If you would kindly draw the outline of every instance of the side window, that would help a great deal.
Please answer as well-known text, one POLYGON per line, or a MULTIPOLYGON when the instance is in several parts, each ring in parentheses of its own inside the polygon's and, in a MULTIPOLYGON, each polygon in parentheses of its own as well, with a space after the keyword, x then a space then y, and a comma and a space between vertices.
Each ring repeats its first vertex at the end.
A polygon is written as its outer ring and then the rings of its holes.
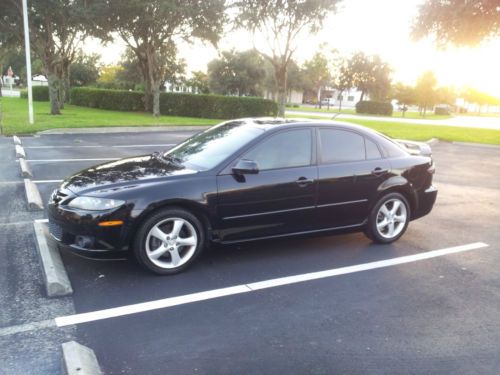
POLYGON ((365 160, 365 148, 364 137, 355 133, 348 131, 328 129, 319 129, 321 148, 321 159, 324 164, 341 162, 358 161, 365 160))
POLYGON ((379 149, 375 143, 369 139, 365 137, 366 153, 366 159, 371 160, 378 159, 382 158, 382 156, 379 149))
POLYGON ((310 129, 301 129, 282 132, 265 139, 242 158, 256 161, 260 170, 264 170, 296 167, 303 166, 307 166, 311 164, 312 148, 312 137, 310 129))

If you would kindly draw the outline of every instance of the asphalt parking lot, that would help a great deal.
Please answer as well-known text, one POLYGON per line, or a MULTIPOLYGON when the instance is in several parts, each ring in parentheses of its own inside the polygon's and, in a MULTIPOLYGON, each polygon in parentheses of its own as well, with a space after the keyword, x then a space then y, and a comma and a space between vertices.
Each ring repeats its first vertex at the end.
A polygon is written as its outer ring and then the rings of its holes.
MULTIPOLYGON (((374 245, 362 234, 266 241, 214 248, 205 252, 197 263, 182 274, 169 277, 153 276, 141 270, 133 260, 96 262, 61 253, 74 290, 73 296, 49 300, 43 297, 31 225, 33 220, 46 218, 45 212, 28 212, 11 138, 1 138, 2 162, 0 169, 0 197, 4 203, 0 217, 0 306, 0 374, 55 374, 59 373, 57 345, 71 338, 93 349, 105 374, 282 374, 386 374, 419 373, 496 374, 500 372, 500 225, 500 149, 440 143, 433 147, 437 170, 434 182, 440 191, 432 214, 410 224, 406 234, 393 245, 374 245), (479 242, 489 246, 420 260, 251 291, 132 313, 131 305, 291 276, 399 258, 479 242), (124 306, 125 315, 106 318, 103 312, 88 322, 39 328, 31 323, 124 306), (24 333, 14 329, 19 326, 25 327, 24 333)), ((183 131, 158 133, 45 135, 23 138, 23 146, 44 202, 55 187, 69 174, 103 161, 167 149, 194 132, 183 131)))

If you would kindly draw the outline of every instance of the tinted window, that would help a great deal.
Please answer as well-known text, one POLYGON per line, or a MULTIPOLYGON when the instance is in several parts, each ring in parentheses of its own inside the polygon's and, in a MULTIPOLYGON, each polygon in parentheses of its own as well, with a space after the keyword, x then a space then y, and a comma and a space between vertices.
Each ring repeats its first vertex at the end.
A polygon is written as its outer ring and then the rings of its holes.
POLYGON ((256 162, 261 170, 306 166, 311 164, 312 146, 312 138, 310 129, 285 131, 270 137, 263 141, 243 157, 246 159, 252 160, 256 162))
POLYGON ((356 133, 340 130, 324 129, 320 129, 321 157, 322 163, 330 163, 365 160, 365 151, 364 138, 356 133))
POLYGON ((368 160, 379 159, 382 157, 379 150, 377 146, 374 142, 367 138, 365 138, 366 152, 366 157, 368 160))
POLYGON ((258 136, 262 134, 263 130, 250 126, 246 126, 245 121, 232 121, 216 126, 196 135, 165 153, 166 156, 170 156, 175 158, 177 162, 191 169, 198 170, 207 170, 212 168, 246 144, 258 136))

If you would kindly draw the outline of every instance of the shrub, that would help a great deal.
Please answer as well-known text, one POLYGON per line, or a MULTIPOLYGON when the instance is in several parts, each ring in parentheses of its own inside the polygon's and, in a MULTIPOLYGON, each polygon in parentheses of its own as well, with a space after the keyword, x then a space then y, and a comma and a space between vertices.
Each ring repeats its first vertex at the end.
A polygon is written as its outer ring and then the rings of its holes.
MULTIPOLYGON (((48 86, 33 86, 32 88, 33 100, 36 101, 46 102, 50 100, 49 97, 49 93, 48 86)), ((21 97, 24 98, 28 99, 28 94, 27 90, 22 90, 21 93, 21 97)))
POLYGON ((160 112, 165 115, 194 117, 223 119, 227 119, 245 117, 268 116, 275 116, 277 113, 277 104, 273 101, 261 98, 253 97, 235 97, 205 94, 162 93, 160 96, 160 112))
POLYGON ((381 115, 392 116, 393 108, 391 103, 384 102, 370 101, 361 101, 356 104, 356 113, 365 114, 381 115))
MULTIPOLYGON (((270 100, 253 97, 233 97, 214 95, 205 95, 174 93, 161 93, 160 98, 160 111, 162 115, 193 117, 221 119, 262 116, 275 116, 277 112, 277 104, 270 100)), ((70 95, 71 104, 95 108, 125 111, 144 111, 143 92, 118 90, 111 90, 83 87, 72 89, 70 95)))
POLYGON ((124 111, 144 111, 143 93, 134 91, 100 89, 96 88, 83 87, 81 88, 72 88, 70 94, 70 100, 71 104, 75 105, 102 109, 124 111))

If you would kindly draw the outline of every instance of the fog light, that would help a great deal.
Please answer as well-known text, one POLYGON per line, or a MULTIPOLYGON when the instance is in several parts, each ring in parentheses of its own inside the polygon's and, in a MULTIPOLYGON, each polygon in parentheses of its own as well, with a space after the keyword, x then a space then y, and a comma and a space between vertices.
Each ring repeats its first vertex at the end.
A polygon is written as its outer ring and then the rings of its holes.
POLYGON ((75 243, 78 247, 88 249, 92 247, 93 242, 93 238, 88 236, 84 236, 78 235, 75 238, 75 243))

